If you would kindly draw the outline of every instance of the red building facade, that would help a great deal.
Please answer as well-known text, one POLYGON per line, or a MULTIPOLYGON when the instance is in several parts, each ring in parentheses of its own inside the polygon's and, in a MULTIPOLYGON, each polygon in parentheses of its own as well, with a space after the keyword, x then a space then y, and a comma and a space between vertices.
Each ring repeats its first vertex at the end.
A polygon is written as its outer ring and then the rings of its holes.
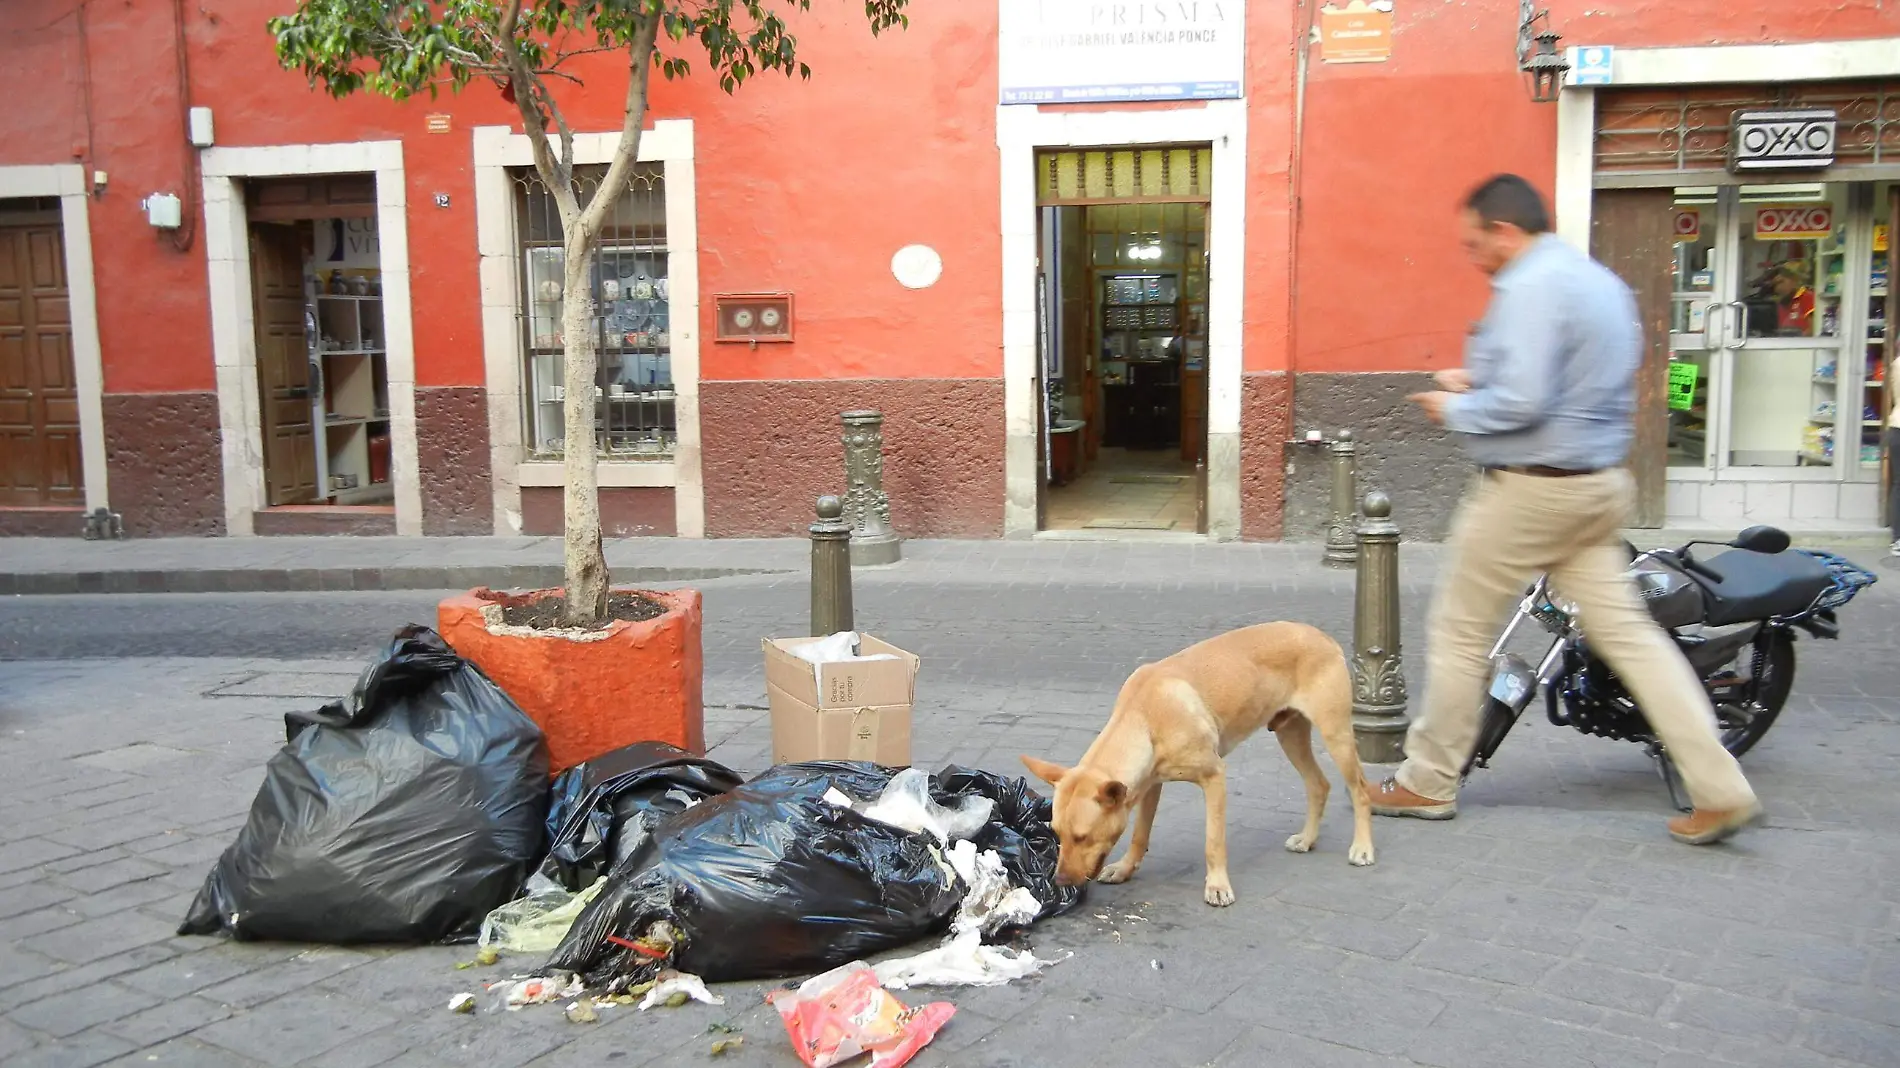
MULTIPOLYGON (((1862 428, 1887 418, 1884 263, 1900 168, 1900 12, 1878 5, 1553 3, 1545 23, 1569 46, 1611 46, 1605 77, 1538 104, 1519 66, 1521 5, 1501 0, 1340 12, 1254 1, 1071 4, 1050 19, 1117 19, 1238 36, 1237 93, 1174 101, 1002 103, 1001 37, 1020 28, 993 4, 922 1, 908 30, 873 39, 850 4, 822 4, 795 23, 810 82, 760 81, 729 97, 703 78, 655 83, 638 184, 626 196, 597 281, 610 353, 599 389, 603 514, 612 533, 766 537, 802 532, 814 496, 841 488, 840 412, 882 410, 893 521, 906 536, 986 537, 1137 531, 1219 539, 1311 536, 1325 520, 1324 459, 1300 437, 1350 426, 1361 440, 1366 478, 1392 491, 1409 531, 1441 531, 1461 469, 1454 450, 1402 401, 1432 370, 1454 365, 1487 291, 1456 247, 1457 199, 1490 172, 1520 171, 1552 194, 1558 231, 1623 271, 1643 301, 1654 351, 1637 457, 1653 522, 1753 518, 1873 525, 1884 458, 1862 428), (1729 158, 1736 110, 1832 111, 1836 139, 1824 166, 1738 169, 1729 158), (1805 334, 1757 329, 1755 276, 1794 264, 1818 303, 1805 334), (1782 240, 1759 229, 1757 208, 1822 207, 1826 230, 1782 240), (1668 364, 1698 368, 1687 407, 1667 407, 1668 364), (1341 37, 1333 20, 1358 14, 1370 37, 1341 37)), ((285 6, 265 0, 44 0, 0 8, 0 96, 23 102, 0 121, 0 532, 76 535, 97 508, 120 517, 127 535, 554 533, 560 524, 556 339, 544 325, 549 231, 513 108, 483 85, 435 100, 329 99, 276 65, 263 21, 285 6)), ((625 74, 600 61, 565 100, 588 160, 606 161, 625 74)))

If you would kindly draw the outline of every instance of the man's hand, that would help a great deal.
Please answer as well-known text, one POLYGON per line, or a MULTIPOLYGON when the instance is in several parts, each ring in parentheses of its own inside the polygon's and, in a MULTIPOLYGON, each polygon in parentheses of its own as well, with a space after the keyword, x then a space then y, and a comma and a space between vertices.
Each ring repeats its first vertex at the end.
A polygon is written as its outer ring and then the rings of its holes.
POLYGON ((1434 382, 1440 390, 1452 393, 1464 393, 1470 390, 1472 383, 1469 373, 1464 368, 1450 368, 1435 373, 1434 382))
POLYGON ((1435 424, 1444 425, 1444 410, 1447 403, 1454 394, 1446 391, 1432 391, 1410 395, 1408 399, 1419 405, 1428 419, 1435 424))

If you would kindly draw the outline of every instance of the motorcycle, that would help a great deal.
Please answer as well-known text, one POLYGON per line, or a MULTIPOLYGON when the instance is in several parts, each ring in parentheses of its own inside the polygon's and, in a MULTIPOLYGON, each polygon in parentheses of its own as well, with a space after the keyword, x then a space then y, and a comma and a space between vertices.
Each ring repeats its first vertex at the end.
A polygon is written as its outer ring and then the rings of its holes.
MULTIPOLYGON (((1795 675, 1797 630, 1822 640, 1839 638, 1837 611, 1878 578, 1837 555, 1813 550, 1790 550, 1790 536, 1775 527, 1754 525, 1729 542, 1692 541, 1678 548, 1639 552, 1626 542, 1633 577, 1652 616, 1669 634, 1704 683, 1715 711, 1722 745, 1738 759, 1756 745, 1774 724, 1791 690, 1795 675), (1694 555, 1695 546, 1721 545, 1730 550, 1704 560, 1694 555)), ((1492 666, 1477 745, 1461 773, 1461 784, 1475 768, 1484 768, 1537 693, 1543 692, 1549 722, 1587 734, 1644 744, 1679 811, 1692 810, 1676 769, 1621 680, 1591 651, 1573 605, 1565 601, 1544 576, 1532 584, 1490 654, 1492 666), (1506 648, 1525 622, 1534 621, 1553 637, 1536 667, 1506 648)))

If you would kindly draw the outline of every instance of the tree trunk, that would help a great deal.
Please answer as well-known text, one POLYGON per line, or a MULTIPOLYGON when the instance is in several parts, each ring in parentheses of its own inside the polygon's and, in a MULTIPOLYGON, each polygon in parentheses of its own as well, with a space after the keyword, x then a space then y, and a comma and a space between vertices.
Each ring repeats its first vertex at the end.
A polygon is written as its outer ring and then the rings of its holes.
POLYGON ((563 338, 565 399, 564 492, 565 602, 564 623, 578 627, 595 627, 606 620, 609 579, 603 551, 597 484, 597 446, 595 429, 598 340, 594 319, 593 266, 596 254, 593 237, 583 226, 567 234, 563 308, 563 338))

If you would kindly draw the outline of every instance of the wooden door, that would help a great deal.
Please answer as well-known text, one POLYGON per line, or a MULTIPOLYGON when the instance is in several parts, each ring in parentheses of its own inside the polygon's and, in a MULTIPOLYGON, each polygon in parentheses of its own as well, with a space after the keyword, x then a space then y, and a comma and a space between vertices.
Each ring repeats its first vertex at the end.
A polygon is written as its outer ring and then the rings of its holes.
POLYGON ((60 222, 56 210, 29 215, 0 216, 0 505, 33 507, 84 505, 83 479, 68 293, 60 222))
POLYGON ((304 241, 300 227, 293 224, 253 223, 250 236, 254 308, 268 504, 275 505, 307 503, 317 498, 317 429, 313 424, 311 367, 305 332, 306 302, 303 273, 304 241))
POLYGON ((1674 236, 1670 217, 1675 192, 1665 189, 1598 190, 1593 198, 1591 255, 1617 273, 1634 292, 1643 331, 1643 359, 1638 373, 1634 437, 1628 463, 1637 484, 1637 504, 1631 525, 1643 528, 1661 528, 1666 517, 1666 473, 1668 426, 1667 387, 1674 236))

